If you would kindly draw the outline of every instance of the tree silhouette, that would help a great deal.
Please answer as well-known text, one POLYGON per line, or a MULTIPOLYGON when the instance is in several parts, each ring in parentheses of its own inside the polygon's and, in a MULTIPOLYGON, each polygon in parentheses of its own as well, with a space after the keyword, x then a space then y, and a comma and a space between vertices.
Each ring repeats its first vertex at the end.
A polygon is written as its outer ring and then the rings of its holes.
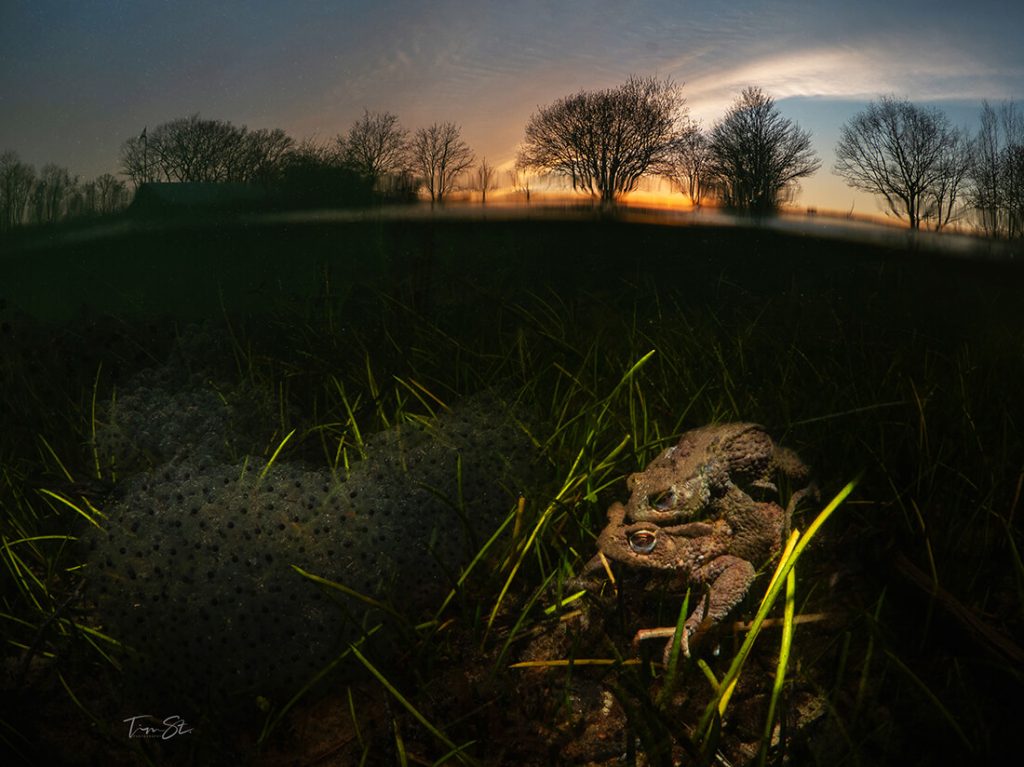
POLYGON ((32 220, 36 223, 53 223, 67 216, 70 211, 69 205, 78 182, 78 177, 72 177, 66 168, 52 164, 46 164, 41 170, 31 195, 32 220))
POLYGON ((1024 237, 1024 115, 1019 112, 1013 102, 1004 103, 998 110, 985 101, 980 116, 981 126, 972 143, 971 161, 968 173, 967 192, 970 203, 975 209, 981 229, 992 236, 1024 237))
POLYGON ((113 213, 125 207, 127 203, 127 189, 125 183, 109 173, 105 173, 95 179, 93 183, 95 190, 96 197, 93 209, 97 213, 104 215, 113 213))
POLYGON ((517 162, 512 168, 507 171, 510 184, 515 191, 525 195, 525 200, 528 205, 531 201, 531 189, 534 180, 530 170, 517 162))
POLYGON ((923 219, 936 218, 938 228, 952 218, 961 183, 966 172, 962 137, 940 110, 919 107, 907 101, 888 96, 873 102, 842 126, 836 153, 835 173, 843 177, 851 187, 877 195, 884 199, 889 212, 906 219, 912 229, 918 229, 923 219))
POLYGON ((476 170, 475 186, 482 192, 482 204, 486 204, 487 191, 496 188, 496 169, 488 163, 486 158, 482 158, 476 170))
POLYGON ((810 134, 780 114, 772 98, 756 87, 747 87, 726 114, 713 128, 710 135, 711 170, 724 205, 737 209, 763 213, 776 210, 786 194, 792 191, 799 179, 810 175, 818 170, 821 164, 811 146, 810 134))
POLYGON ((0 156, 0 230, 13 228, 23 223, 35 180, 35 172, 33 167, 20 161, 17 154, 12 151, 5 151, 0 156))
POLYGON ((603 204, 613 204, 621 195, 634 189, 642 175, 665 172, 684 104, 679 88, 669 80, 631 77, 624 84, 616 88, 598 91, 581 91, 542 108, 530 118, 525 130, 525 140, 518 157, 518 165, 555 173, 571 180, 573 189, 585 191, 600 199, 603 204))
POLYGON ((237 127, 227 121, 204 119, 194 115, 170 121, 123 143, 121 149, 121 171, 137 184, 148 181, 272 183, 279 174, 285 160, 294 149, 294 141, 281 129, 249 131, 245 126, 237 127))
POLYGON ((346 136, 337 138, 341 156, 348 165, 362 176, 378 192, 382 179, 389 174, 400 174, 406 162, 407 146, 407 132, 399 125, 397 116, 389 112, 370 112, 364 110, 364 116, 354 123, 346 136))
POLYGON ((344 162, 336 141, 328 145, 306 138, 283 159, 280 180, 276 185, 284 204, 291 207, 336 206, 356 206, 368 204, 372 201, 372 192, 368 180, 344 162))
POLYGON ((278 181, 285 162, 295 148, 295 141, 281 129, 269 129, 247 130, 244 126, 241 130, 241 141, 234 161, 233 180, 266 185, 272 185, 278 181))
POLYGON ((708 191, 708 184, 713 160, 709 136, 696 123, 687 123, 680 132, 669 153, 666 177, 681 189, 687 193, 695 207, 700 207, 703 199, 708 191))
POLYGON ((420 175, 429 192, 432 202, 442 202, 453 189, 457 177, 471 167, 474 161, 474 155, 461 136, 460 128, 449 121, 417 130, 410 143, 410 160, 414 171, 420 175))

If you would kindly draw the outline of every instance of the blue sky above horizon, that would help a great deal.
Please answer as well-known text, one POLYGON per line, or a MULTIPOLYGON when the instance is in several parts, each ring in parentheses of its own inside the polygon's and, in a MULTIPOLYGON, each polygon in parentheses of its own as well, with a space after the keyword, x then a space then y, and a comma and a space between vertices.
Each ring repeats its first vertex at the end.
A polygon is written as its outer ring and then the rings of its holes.
POLYGON ((681 83, 692 115, 710 126, 746 85, 759 85, 776 98, 783 113, 811 131, 824 167, 804 184, 799 203, 874 213, 878 206, 845 187, 830 171, 839 126, 872 99, 888 93, 944 108, 955 123, 972 127, 982 101, 1024 100, 1024 4, 985 0, 962 4, 910 1, 812 2, 735 0, 727 4, 676 1, 491 0, 373 0, 266 2, 0 0, 0 150, 11 149, 36 166, 53 161, 86 178, 117 169, 119 145, 146 127, 193 113, 255 128, 280 127, 296 138, 329 138, 346 130, 365 109, 393 111, 410 130, 442 119, 457 122, 476 154, 499 166, 511 160, 531 112, 576 90, 614 86, 631 74, 667 76, 681 83))

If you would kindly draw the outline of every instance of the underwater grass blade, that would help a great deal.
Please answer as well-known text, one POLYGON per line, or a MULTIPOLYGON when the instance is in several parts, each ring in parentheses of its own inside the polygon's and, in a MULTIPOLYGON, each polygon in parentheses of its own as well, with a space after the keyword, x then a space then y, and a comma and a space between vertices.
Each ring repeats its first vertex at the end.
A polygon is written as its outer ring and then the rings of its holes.
POLYGON ((500 667, 504 657, 517 635, 519 629, 526 619, 534 605, 541 595, 545 593, 550 583, 557 574, 557 571, 552 571, 536 589, 519 612, 517 619, 509 632, 501 649, 498 654, 494 664, 495 669, 500 667))
POLYGON ((969 752, 974 750, 974 744, 958 723, 954 715, 920 677, 911 670, 908 666, 889 650, 885 650, 886 657, 913 683, 940 714, 969 752))
POLYGON ((786 592, 782 633, 778 660, 769 705, 758 761, 759 767, 765 766, 774 726, 776 713, 784 685, 791 650, 794 631, 795 597, 795 567, 790 569, 786 577, 786 592))
POLYGON ((399 704, 404 708, 429 732, 438 740, 448 747, 460 762, 465 764, 476 765, 476 761, 462 752, 465 746, 458 746, 436 727, 396 688, 390 682, 359 650, 355 645, 350 645, 353 654, 399 704))
MULTIPOLYGON (((257 747, 262 747, 273 732, 290 710, 321 680, 349 656, 356 646, 363 643, 383 628, 383 624, 376 624, 365 632, 364 636, 344 650, 333 660, 322 668, 312 677, 277 711, 268 717, 256 742, 257 747)), ((350 703, 351 705, 351 691, 349 687, 350 703)), ((359 742, 362 746, 362 738, 359 742)), ((354 718, 354 708, 352 714, 354 718)), ((356 729, 358 736, 358 727, 356 729)))
POLYGON ((529 661, 521 661, 508 665, 509 669, 536 668, 545 668, 550 667, 555 668, 579 666, 639 666, 643 662, 639 659, 633 658, 628 659, 608 658, 572 658, 570 659, 556 659, 529 661))
POLYGON ((296 429, 293 429, 282 439, 268 461, 259 474, 259 480, 262 481, 266 476, 277 458, 286 444, 295 433, 296 429))
MULTIPOLYGON (((515 517, 518 520, 518 512, 507 515, 503 522, 479 549, 471 561, 466 565, 455 584, 443 601, 439 608, 435 612, 435 622, 440 620, 440 616, 455 597, 465 581, 515 517)), ((520 498, 517 509, 522 507, 524 499, 520 498)))
MULTIPOLYGON (((107 739, 113 739, 113 734, 109 724, 90 710, 79 698, 75 693, 65 678, 63 673, 58 671, 57 674, 58 680, 72 702, 76 708, 80 710, 96 731, 102 733, 107 739)), ((134 749, 137 756, 141 756, 147 763, 152 764, 152 761, 138 749, 134 749)))
POLYGON ((581 448, 566 479, 557 494, 548 504, 531 531, 530 535, 524 543, 500 591, 488 618, 485 637, 492 627, 501 605, 511 586, 520 568, 533 548, 541 532, 557 509, 561 508, 564 498, 581 486, 592 473, 597 471, 610 462, 631 440, 628 434, 592 471, 576 475, 576 470, 584 456, 585 448, 581 448))
POLYGON ((708 681, 713 691, 717 694, 721 691, 721 684, 710 667, 705 660, 701 658, 696 658, 696 664, 708 681))
POLYGON ((47 451, 56 463, 62 473, 69 483, 74 483, 73 477, 59 457, 54 449, 46 439, 45 437, 40 434, 39 438, 45 447, 47 451))
POLYGON ((355 701, 352 692, 351 686, 346 686, 346 695, 349 715, 358 745, 365 750, 366 746, 359 723, 357 713, 356 715, 355 701))
POLYGON ((669 662, 665 682, 656 702, 657 706, 663 708, 671 697, 678 677, 678 668, 681 651, 683 633, 685 629, 685 624, 689 611, 690 589, 687 589, 677 618, 677 622, 671 640, 671 646, 669 652, 669 662))
MULTIPOLYGON (((533 547, 539 535, 557 509, 561 508, 563 501, 586 482, 590 477, 611 465, 614 459, 631 441, 631 436, 627 435, 594 467, 579 474, 576 473, 585 456, 587 448, 596 436, 596 430, 591 428, 584 441, 584 446, 580 448, 560 489, 541 514, 523 545, 500 592, 490 613, 487 624, 487 631, 491 628, 502 603, 510 588, 520 568, 533 547)), ((627 374, 631 375, 655 352, 651 351, 633 366, 627 374)), ((597 490, 591 489, 590 496, 597 490)))
MULTIPOLYGON (((99 529, 102 529, 100 524, 96 520, 93 514, 87 512, 70 500, 59 494, 44 488, 40 488, 38 492, 57 501, 71 509, 84 518, 91 524, 99 529)), ((97 510, 90 503, 89 508, 94 512, 102 517, 102 513, 97 510)))
POLYGON ((90 447, 93 458, 96 478, 102 480, 102 472, 97 441, 97 398, 99 386, 99 382, 102 369, 102 361, 98 366, 92 391, 90 415, 90 447))
POLYGON ((848 483, 816 517, 803 535, 797 531, 793 531, 755 617, 743 642, 721 682, 721 693, 709 703, 698 725, 697 732, 708 733, 708 727, 716 717, 724 715, 747 658, 769 612, 776 601, 790 572, 809 543, 824 523, 855 488, 859 478, 848 483))
POLYGON ((453 757, 458 757, 461 752, 478 742, 475 740, 471 740, 460 746, 454 748, 440 757, 432 763, 432 767, 441 767, 449 763, 449 760, 453 757))
POLYGON ((35 610, 44 611, 44 608, 36 596, 35 591, 31 585, 30 580, 35 583, 45 595, 46 588, 32 570, 15 551, 10 548, 6 537, 1 537, 0 542, 3 548, 4 560, 14 581, 19 585, 19 589, 24 598, 30 601, 35 610))
MULTIPOLYGON (((871 630, 868 635, 868 641, 859 678, 853 710, 853 722, 858 717, 864 701, 867 697, 870 678, 870 671, 876 644, 876 630, 871 630)), ((882 608, 886 598, 886 590, 884 586, 878 599, 873 616, 874 627, 879 625, 882 608)))
POLYGON ((443 400, 417 381, 411 378, 407 381, 395 375, 394 380, 401 385, 410 391, 432 416, 434 413, 434 408, 424 399, 423 395, 425 395, 435 402, 444 410, 449 410, 450 408, 443 400))
MULTIPOLYGON (((550 516, 556 508, 556 504, 553 500, 544 510, 524 544, 520 553, 499 593, 488 619, 487 630, 491 628, 506 594, 510 588, 515 576, 524 560, 527 552, 550 516)), ((564 485, 563 491, 567 489, 564 485)))
POLYGON ((580 590, 545 608, 543 614, 550 616, 581 599, 589 593, 587 590, 580 590))
POLYGON ((342 584, 308 572, 296 565, 291 563, 290 567, 303 577, 318 584, 340 592, 369 606, 383 611, 395 618, 402 623, 406 623, 406 619, 392 607, 374 598, 350 588, 342 584))

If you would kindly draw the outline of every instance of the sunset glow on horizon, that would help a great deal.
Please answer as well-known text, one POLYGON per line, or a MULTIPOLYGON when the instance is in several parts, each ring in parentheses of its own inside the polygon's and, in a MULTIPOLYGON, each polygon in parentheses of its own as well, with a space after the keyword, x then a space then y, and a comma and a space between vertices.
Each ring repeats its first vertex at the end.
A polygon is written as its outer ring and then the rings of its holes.
POLYGON ((11 150, 36 167, 54 162, 85 178, 118 171, 119 148, 125 140, 166 121, 196 113, 252 128, 281 128, 294 138, 330 139, 346 131, 365 109, 394 112, 409 131, 439 120, 457 122, 478 159, 486 157, 505 180, 528 119, 537 108, 579 90, 617 86, 631 74, 669 77, 681 84, 690 115, 709 128, 747 85, 759 86, 776 99, 782 113, 810 132, 823 167, 803 182, 796 206, 879 214, 873 198, 850 189, 831 171, 839 127, 870 100, 889 93, 945 110, 954 124, 974 129, 981 103, 1024 98, 1024 9, 989 0, 954 9, 938 9, 931 3, 736 2, 726 8, 694 3, 528 2, 513 4, 451 0, 426 5, 405 1, 324 3, 152 2, 122 4, 46 2, 6 4, 0 12, 0 106, 0 151, 11 150))

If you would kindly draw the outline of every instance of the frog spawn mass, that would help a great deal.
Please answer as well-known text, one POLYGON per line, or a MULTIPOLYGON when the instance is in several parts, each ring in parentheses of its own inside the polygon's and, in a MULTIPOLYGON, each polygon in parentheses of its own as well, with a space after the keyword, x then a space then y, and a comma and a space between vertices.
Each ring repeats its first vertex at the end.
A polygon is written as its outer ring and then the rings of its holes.
POLYGON ((381 610, 310 582, 295 567, 382 602, 399 604, 402 615, 415 622, 420 612, 438 604, 459 571, 502 520, 536 468, 534 452, 501 403, 484 398, 467 400, 428 425, 408 424, 377 434, 368 444, 366 459, 353 464, 347 476, 275 462, 267 471, 259 460, 213 465, 181 459, 123 483, 118 500, 106 510, 108 523, 88 538, 89 589, 105 631, 137 651, 137 662, 127 669, 136 685, 192 704, 213 694, 219 707, 298 688, 384 617, 381 610))
MULTIPOLYGON (((683 433, 677 445, 664 451, 641 472, 629 476, 627 483, 632 495, 626 505, 616 502, 608 510, 608 524, 597 539, 599 553, 584 567, 579 583, 590 590, 599 587, 595 576, 605 568, 603 559, 674 575, 681 590, 688 585, 707 590, 685 622, 680 649, 689 656, 691 639, 703 625, 720 623, 746 595, 756 575, 756 568, 777 556, 793 510, 801 499, 816 495, 807 468, 795 453, 774 443, 762 427, 755 424, 731 423, 707 426, 683 433), (791 493, 785 510, 780 506, 777 478, 798 489, 791 493)), ((649 638, 668 637, 663 657, 667 664, 674 627, 638 630, 633 643, 649 638)))

